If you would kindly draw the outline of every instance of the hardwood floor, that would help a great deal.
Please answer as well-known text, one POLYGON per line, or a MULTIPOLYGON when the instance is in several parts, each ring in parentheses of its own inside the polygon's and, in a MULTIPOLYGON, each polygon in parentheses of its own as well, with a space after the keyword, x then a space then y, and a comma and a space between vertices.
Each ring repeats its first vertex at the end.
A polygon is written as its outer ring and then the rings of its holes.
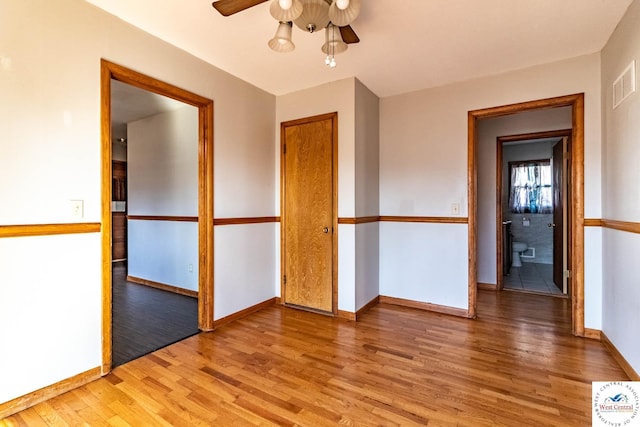
POLYGON ((600 342, 572 337, 570 331, 568 300, 524 293, 479 291, 479 319, 471 320, 384 304, 372 308, 356 323, 277 306, 271 307, 209 333, 202 333, 116 368, 109 376, 5 419, 7 425, 152 425, 205 426, 250 425, 317 426, 350 425, 509 426, 590 426, 591 380, 624 380, 628 378, 600 342))
POLYGON ((112 292, 113 298, 112 327, 112 366, 118 366, 158 349, 198 333, 198 301, 194 298, 126 281, 126 267, 124 262, 114 263, 112 292))

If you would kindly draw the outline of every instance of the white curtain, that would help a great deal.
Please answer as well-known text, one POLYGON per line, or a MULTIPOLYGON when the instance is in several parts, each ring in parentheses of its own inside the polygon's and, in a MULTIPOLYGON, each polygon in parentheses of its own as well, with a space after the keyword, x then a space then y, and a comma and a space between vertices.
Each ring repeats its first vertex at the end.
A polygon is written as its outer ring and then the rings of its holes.
POLYGON ((537 161, 533 161, 510 163, 511 177, 510 195, 509 200, 510 209, 512 213, 539 213, 548 214, 553 212, 552 197, 551 167, 549 160, 541 160, 537 161))

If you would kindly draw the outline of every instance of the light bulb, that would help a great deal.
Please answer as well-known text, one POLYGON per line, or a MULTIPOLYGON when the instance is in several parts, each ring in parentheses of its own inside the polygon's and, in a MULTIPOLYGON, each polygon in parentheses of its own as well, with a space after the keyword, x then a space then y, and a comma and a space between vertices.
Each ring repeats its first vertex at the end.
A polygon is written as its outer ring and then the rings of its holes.
MULTIPOLYGON (((291 8, 292 4, 292 0, 279 0, 279 5, 283 10, 287 10, 291 8)), ((348 3, 348 0, 347 1, 348 3)))
POLYGON ((330 56, 328 54, 325 59, 325 64, 328 66, 330 64, 331 60, 330 56))
POLYGON ((336 5, 340 10, 344 10, 348 8, 349 6, 349 0, 336 0, 336 5))
POLYGON ((334 58, 331 58, 331 60, 329 66, 331 68, 335 68, 336 66, 336 62, 334 58))

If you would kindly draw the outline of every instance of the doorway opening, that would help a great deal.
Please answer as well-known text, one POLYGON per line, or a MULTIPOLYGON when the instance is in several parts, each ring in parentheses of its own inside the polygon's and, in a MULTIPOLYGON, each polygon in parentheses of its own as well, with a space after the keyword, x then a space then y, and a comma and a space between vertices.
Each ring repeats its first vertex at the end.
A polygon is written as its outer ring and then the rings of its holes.
POLYGON ((496 205, 497 291, 504 289, 568 297, 569 246, 570 236, 570 187, 571 129, 503 136, 496 138, 497 161, 496 166, 496 205))
POLYGON ((336 316, 338 312, 337 279, 337 141, 338 133, 337 112, 281 123, 281 269, 282 273, 281 298, 284 305, 336 316))
POLYGON ((570 169, 568 176, 570 187, 567 195, 570 199, 568 214, 571 219, 569 223, 568 256, 568 287, 571 300, 572 333, 577 336, 585 336, 584 315, 584 93, 559 97, 470 111, 468 115, 468 164, 469 228, 468 317, 477 317, 477 291, 478 287, 477 252, 478 227, 477 208, 477 183, 478 121, 482 119, 509 115, 527 111, 561 107, 571 107, 571 157, 569 161, 570 169))
MULTIPOLYGON (((113 314, 112 271, 113 250, 112 246, 113 240, 112 200, 114 196, 114 186, 112 178, 113 154, 112 111, 112 86, 122 83, 158 95, 163 96, 197 108, 197 190, 193 190, 197 193, 197 235, 195 239, 197 243, 197 279, 198 311, 197 318, 198 328, 205 331, 213 329, 213 101, 105 60, 101 60, 101 119, 102 231, 102 254, 103 258, 102 277, 103 298, 102 371, 103 375, 111 370, 113 363, 113 332, 112 328, 113 314)), ((115 191, 121 191, 116 187, 115 191)), ((159 220, 163 218, 153 218, 159 220)))

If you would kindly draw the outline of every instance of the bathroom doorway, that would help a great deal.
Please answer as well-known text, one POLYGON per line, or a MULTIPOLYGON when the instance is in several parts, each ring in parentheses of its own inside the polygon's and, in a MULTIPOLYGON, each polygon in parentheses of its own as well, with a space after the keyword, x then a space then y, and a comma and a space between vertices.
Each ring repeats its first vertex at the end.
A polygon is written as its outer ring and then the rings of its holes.
POLYGON ((497 290, 510 290, 568 297, 568 277, 570 228, 569 223, 570 203, 569 193, 571 129, 502 136, 496 139, 497 156, 496 241, 501 248, 497 256, 497 290))
POLYGON ((545 129, 571 129, 572 133, 568 150, 570 168, 567 172, 567 227, 568 231, 567 246, 568 296, 571 301, 566 307, 571 310, 572 333, 576 336, 584 336, 590 332, 585 329, 585 309, 584 222, 584 94, 575 94, 480 109, 468 111, 468 167, 469 215, 468 219, 469 237, 469 258, 468 317, 472 318, 477 315, 477 296, 478 288, 497 289, 497 279, 502 276, 495 270, 498 266, 497 258, 502 259, 502 245, 496 246, 496 211, 497 211, 495 166, 496 156, 496 137, 500 135, 511 135, 539 131, 545 129), (560 111, 567 112, 569 124, 547 123, 545 127, 533 129, 526 123, 517 120, 525 114, 542 114, 560 111), (512 124, 528 128, 512 132, 500 132, 487 139, 487 134, 483 132, 482 125, 496 119, 506 119, 511 117, 516 119, 512 124), (490 165, 490 174, 484 175, 478 172, 483 166, 490 165))

